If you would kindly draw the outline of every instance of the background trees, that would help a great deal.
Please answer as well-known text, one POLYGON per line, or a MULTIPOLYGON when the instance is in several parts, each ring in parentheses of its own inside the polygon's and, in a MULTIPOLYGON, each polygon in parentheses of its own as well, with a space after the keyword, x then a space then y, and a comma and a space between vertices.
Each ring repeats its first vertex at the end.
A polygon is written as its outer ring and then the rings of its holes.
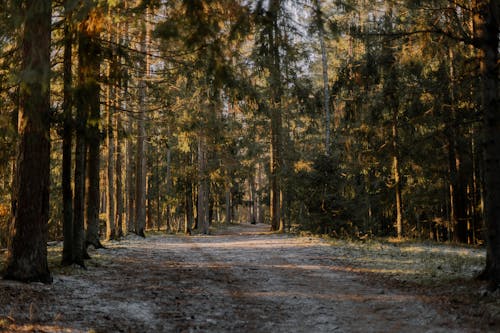
MULTIPOLYGON (((269 222, 273 230, 304 229, 336 235, 392 235, 476 244, 489 240, 489 258, 498 258, 496 233, 483 234, 483 224, 496 231, 496 145, 498 5, 491 1, 429 1, 424 4, 411 1, 232 1, 53 1, 51 57, 51 112, 41 113, 43 121, 51 123, 51 197, 48 223, 50 238, 65 238, 65 263, 83 263, 86 245, 98 246, 106 225, 106 238, 113 239, 131 231, 143 235, 146 228, 209 232, 210 222, 269 222)), ((25 76, 17 76, 16 60, 27 57, 18 36, 28 30, 19 24, 24 7, 8 0, 0 5, 0 107, 0 242, 5 246, 17 185, 11 178, 15 168, 13 142, 22 142, 23 133, 16 134, 18 110, 26 109, 25 76)), ((499 266, 489 260, 488 273, 499 266)))

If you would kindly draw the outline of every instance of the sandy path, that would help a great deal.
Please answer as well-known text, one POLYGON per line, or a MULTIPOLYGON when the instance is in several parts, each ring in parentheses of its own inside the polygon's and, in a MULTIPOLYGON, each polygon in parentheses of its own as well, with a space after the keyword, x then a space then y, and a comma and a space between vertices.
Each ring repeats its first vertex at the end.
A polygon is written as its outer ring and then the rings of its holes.
POLYGON ((108 244, 110 249, 95 252, 88 271, 79 270, 69 275, 56 275, 54 284, 49 286, 38 284, 26 285, 8 281, 0 281, 0 328, 6 331, 73 332, 87 331, 102 332, 462 332, 475 330, 459 328, 447 313, 415 296, 405 293, 368 286, 359 276, 348 272, 334 264, 338 254, 335 248, 318 239, 300 238, 265 233, 267 226, 241 225, 212 236, 152 236, 147 239, 133 238, 108 244))

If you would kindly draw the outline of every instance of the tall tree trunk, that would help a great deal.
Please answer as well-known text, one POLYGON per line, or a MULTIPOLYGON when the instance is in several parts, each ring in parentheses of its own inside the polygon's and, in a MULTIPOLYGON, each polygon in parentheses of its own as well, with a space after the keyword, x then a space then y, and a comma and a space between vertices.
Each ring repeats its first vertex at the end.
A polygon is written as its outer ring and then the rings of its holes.
POLYGON ((63 241, 62 264, 67 265, 71 264, 73 260, 72 241, 73 243, 73 193, 71 180, 72 164, 72 148, 73 126, 73 117, 72 110, 73 106, 72 99, 72 48, 73 44, 72 25, 72 16, 68 6, 68 1, 65 1, 64 41, 63 76, 64 93, 63 108, 64 117, 63 140, 62 182, 63 210, 63 241))
POLYGON ((146 9, 146 15, 142 33, 141 52, 145 55, 144 68, 146 78, 141 80, 139 84, 139 103, 138 126, 137 146, 136 157, 136 166, 135 213, 135 230, 136 234, 145 237, 144 231, 146 222, 146 172, 145 139, 145 120, 146 98, 146 93, 147 87, 146 80, 149 76, 149 56, 147 55, 149 38, 149 28, 147 22, 149 18, 149 9, 146 9))
MULTIPOLYGON (((77 92, 77 115, 76 122, 77 126, 76 133, 74 182, 74 197, 73 206, 74 210, 73 219, 73 230, 72 251, 73 257, 72 262, 84 267, 84 240, 85 196, 85 180, 86 158, 86 132, 87 112, 84 104, 85 94, 85 90, 83 86, 82 78, 80 72, 79 85, 77 92)), ((79 48, 82 47, 81 37, 79 37, 79 48)), ((79 54, 79 62, 81 65, 81 59, 82 55, 79 54)))
MULTIPOLYGON (((120 128, 122 124, 120 112, 116 112, 114 116, 114 130, 115 132, 114 137, 116 150, 115 161, 115 207, 115 222, 116 236, 119 240, 124 234, 123 221, 124 206, 123 187, 122 174, 123 170, 122 165, 123 163, 121 134, 122 132, 120 128)), ((127 106, 127 97, 124 93, 123 99, 123 109, 126 110, 127 106)), ((119 105, 119 101, 115 101, 115 105, 119 105)))
POLYGON ((90 12, 89 21, 84 22, 85 27, 84 38, 87 38, 87 48, 78 50, 86 53, 84 57, 85 63, 83 69, 87 71, 88 75, 87 80, 88 98, 86 101, 88 108, 87 138, 88 148, 87 153, 88 158, 87 171, 86 224, 85 244, 87 248, 90 244, 96 248, 102 248, 99 233, 100 187, 100 152, 101 138, 99 126, 101 120, 100 109, 100 87, 99 83, 100 67, 100 54, 101 52, 99 42, 100 29, 99 24, 95 24, 95 20, 99 20, 99 13, 96 7, 90 12))
POLYGON ((268 30, 269 50, 268 68, 270 72, 269 83, 271 91, 271 121, 270 173, 270 208, 271 230, 276 231, 283 231, 282 200, 281 171, 283 164, 281 149, 282 123, 282 118, 281 109, 282 87, 280 65, 280 55, 279 51, 280 45, 279 37, 280 33, 278 18, 281 4, 279 0, 271 0, 269 6, 269 20, 270 26, 268 30))
POLYGON ((24 27, 22 45, 22 61, 21 68, 24 80, 21 85, 20 94, 19 124, 18 128, 19 138, 15 187, 15 197, 16 203, 12 221, 13 225, 11 237, 9 244, 5 278, 23 281, 40 281, 48 284, 53 280, 48 267, 47 256, 48 222, 49 214, 50 164, 50 58, 51 32, 51 1, 43 0, 37 2, 25 1, 24 27))
POLYGON ((127 204, 126 213, 126 219, 127 233, 134 231, 135 233, 135 187, 135 176, 134 167, 135 163, 133 141, 131 137, 133 130, 132 116, 128 116, 128 136, 126 140, 126 168, 125 172, 126 176, 126 200, 127 204))
POLYGON ((454 83, 455 79, 454 68, 454 59, 453 48, 449 49, 449 79, 450 85, 449 90, 450 120, 448 126, 448 153, 449 157, 450 189, 450 217, 453 230, 453 237, 456 242, 467 243, 467 216, 466 183, 466 179, 460 145, 457 141, 460 139, 460 126, 457 118, 457 114, 455 98, 455 88, 454 83))
POLYGON ((330 141, 331 136, 330 131, 331 125, 329 104, 330 94, 329 89, 328 66, 328 60, 326 47, 325 43, 324 28, 324 24, 322 16, 323 15, 321 7, 319 0, 314 0, 315 10, 315 18, 318 31, 319 38, 321 51, 323 83, 324 98, 323 102, 324 106, 325 118, 325 151, 326 155, 330 155, 331 144, 330 141))
POLYGON ((475 0, 476 12, 474 18, 475 33, 478 43, 479 51, 482 99, 481 100, 484 121, 483 126, 483 137, 484 179, 485 185, 484 192, 484 214, 487 233, 487 261, 484 275, 490 282, 492 288, 496 289, 500 287, 500 172, 500 130, 500 124, 498 86, 499 69, 498 64, 499 30, 500 18, 498 0, 475 0))
MULTIPOLYGON (((107 217, 106 222, 106 239, 108 240, 115 239, 116 235, 115 222, 115 193, 114 189, 115 175, 115 152, 114 131, 113 126, 114 128, 115 98, 114 79, 112 78, 114 70, 116 70, 114 63, 114 56, 112 56, 111 63, 108 68, 108 76, 107 117, 106 121, 107 125, 106 132, 107 154, 107 170, 106 205, 106 213, 107 217)), ((112 42, 114 37, 109 37, 112 42)))

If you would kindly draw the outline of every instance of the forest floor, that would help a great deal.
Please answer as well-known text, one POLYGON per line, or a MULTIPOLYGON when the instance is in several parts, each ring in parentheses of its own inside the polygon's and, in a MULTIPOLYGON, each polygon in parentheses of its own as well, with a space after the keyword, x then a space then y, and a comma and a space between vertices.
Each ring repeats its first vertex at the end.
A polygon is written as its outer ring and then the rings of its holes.
POLYGON ((267 225, 249 225, 241 224, 217 229, 211 236, 188 236, 153 234, 146 239, 130 236, 123 240, 106 243, 107 249, 92 250, 87 271, 76 267, 59 267, 61 245, 50 246, 49 250, 54 282, 51 286, 38 283, 25 284, 0 279, 0 331, 15 332, 340 332, 500 332, 500 295, 487 293, 482 284, 472 279, 484 262, 484 249, 409 242, 375 241, 359 242, 337 241, 308 236, 297 236, 269 233, 267 225))

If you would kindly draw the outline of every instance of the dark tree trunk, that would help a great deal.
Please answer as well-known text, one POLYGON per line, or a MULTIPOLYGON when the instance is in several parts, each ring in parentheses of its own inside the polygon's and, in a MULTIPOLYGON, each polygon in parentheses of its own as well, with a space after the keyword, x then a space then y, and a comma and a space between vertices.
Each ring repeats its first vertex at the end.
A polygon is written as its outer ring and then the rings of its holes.
MULTIPOLYGON (((145 114, 146 110, 146 92, 147 88, 146 79, 149 75, 149 58, 147 54, 148 49, 149 33, 148 24, 143 21, 143 28, 141 40, 141 52, 145 55, 144 68, 147 77, 140 80, 139 87, 139 111, 137 123, 138 132, 137 139, 136 162, 135 215, 135 234, 145 238, 146 216, 146 148, 145 114)), ((147 21, 149 17, 149 11, 146 9, 146 14, 145 21, 147 21)))
POLYGON ((82 93, 79 88, 77 96, 78 101, 77 114, 77 123, 75 155, 74 188, 74 198, 73 207, 74 211, 73 216, 73 226, 72 255, 73 255, 72 262, 84 267, 84 233, 85 185, 86 153, 85 128, 85 121, 86 123, 85 111, 82 107, 81 103, 82 93))
POLYGON ((72 243, 73 239, 73 193, 71 181, 72 163, 72 138, 73 134, 72 95, 72 48, 73 42, 71 24, 72 17, 71 13, 66 12, 64 31, 64 59, 63 61, 64 75, 63 79, 64 83, 64 96, 63 107, 64 117, 63 140, 62 182, 63 210, 63 234, 64 240, 63 244, 62 265, 68 265, 72 263, 73 259, 72 243))
MULTIPOLYGON (((98 112, 99 104, 99 86, 97 81, 99 74, 99 68, 98 64, 99 54, 99 48, 93 37, 97 33, 93 29, 91 22, 90 13, 87 17, 79 26, 78 39, 78 87, 76 93, 77 119, 76 120, 77 128, 76 135, 74 189, 73 244, 73 262, 83 267, 86 256, 85 245, 85 202, 93 199, 86 198, 87 194, 85 188, 85 178, 88 166, 86 159, 91 136, 96 134, 89 133, 90 129, 91 119, 95 119, 95 113, 98 112)), ((95 138, 91 141, 95 144, 95 138)), ((87 236, 92 235, 87 232, 87 236)), ((88 155, 96 154, 93 152, 88 155)))
POLYGON ((122 191, 123 191, 122 172, 122 161, 121 134, 119 127, 121 124, 121 118, 119 113, 115 113, 115 145, 116 149, 115 164, 115 211, 116 234, 117 238, 121 238, 124 234, 123 229, 123 214, 124 206, 123 201, 124 199, 122 191))
POLYGON ((194 221, 193 202, 193 187, 191 181, 189 177, 187 177, 186 180, 185 203, 185 210, 184 233, 186 234, 190 234, 191 232, 191 228, 193 228, 194 221))
MULTIPOLYGON (((108 154, 107 153, 106 202, 106 240, 116 239, 115 208, 115 193, 114 189, 115 185, 115 149, 114 132, 113 128, 114 124, 115 102, 115 93, 113 73, 116 71, 115 60, 113 56, 112 62, 109 66, 108 73, 108 79, 109 81, 107 91, 108 89, 107 104, 107 114, 106 142, 108 154)), ((111 43, 115 42, 111 36, 111 43)))
POLYGON ((25 2, 24 30, 21 50, 22 54, 22 64, 21 70, 29 75, 20 76, 26 78, 20 87, 20 104, 18 129, 19 139, 15 187, 15 195, 16 201, 12 224, 13 223, 5 274, 5 278, 23 281, 40 281, 48 284, 53 280, 48 267, 47 256, 48 222, 49 214, 50 164, 50 51, 51 37, 51 1, 44 0, 35 2, 29 1, 25 2))
POLYGON ((100 189, 100 153, 101 135, 99 127, 100 121, 100 87, 99 83, 100 63, 100 55, 99 32, 92 27, 89 22, 87 30, 82 32, 82 38, 86 38, 87 48, 78 50, 86 53, 81 57, 84 62, 82 69, 86 71, 87 75, 86 80, 87 97, 86 101, 89 118, 87 124, 87 142, 88 146, 87 179, 86 216, 86 225, 85 243, 87 248, 90 244, 98 249, 103 247, 100 241, 99 229, 100 189))
POLYGON ((493 289, 500 288, 500 164, 500 124, 498 88, 498 60, 499 6, 497 0, 476 0, 476 13, 474 19, 475 33, 479 48, 482 101, 482 107, 484 123, 483 133, 484 183, 484 214, 487 233, 487 261, 484 275, 490 282, 493 289))

